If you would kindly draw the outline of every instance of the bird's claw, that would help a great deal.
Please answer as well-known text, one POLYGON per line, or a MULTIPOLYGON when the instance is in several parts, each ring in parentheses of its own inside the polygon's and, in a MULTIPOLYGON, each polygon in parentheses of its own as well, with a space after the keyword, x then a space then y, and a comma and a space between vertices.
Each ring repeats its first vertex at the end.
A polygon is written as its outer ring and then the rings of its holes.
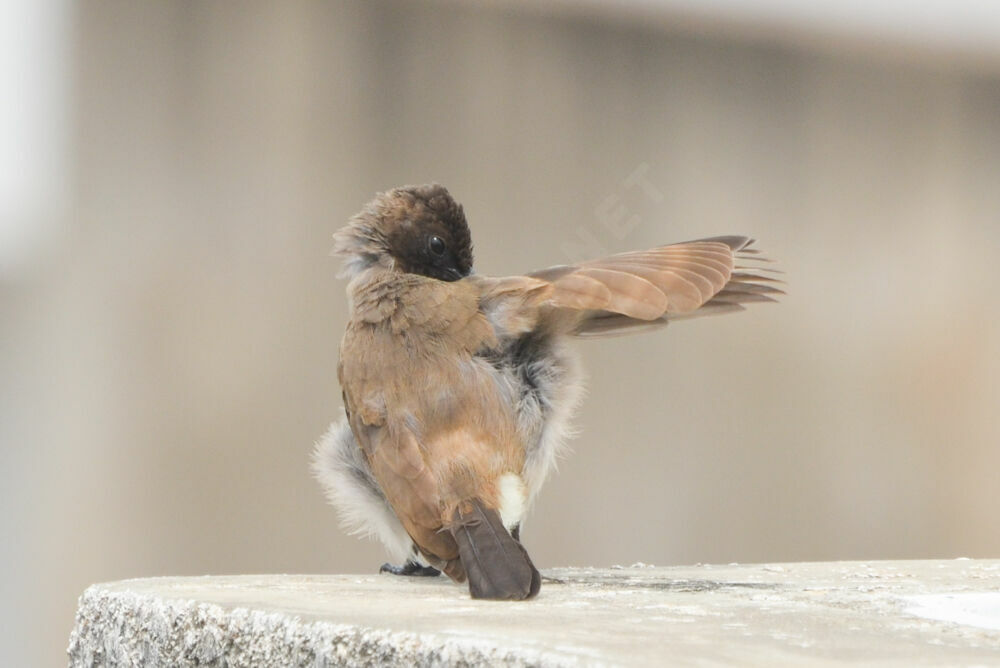
POLYGON ((383 563, 379 570, 379 573, 389 573, 394 575, 405 576, 432 577, 440 575, 441 572, 436 568, 429 566, 424 566, 412 560, 409 560, 401 566, 397 566, 389 563, 383 563))

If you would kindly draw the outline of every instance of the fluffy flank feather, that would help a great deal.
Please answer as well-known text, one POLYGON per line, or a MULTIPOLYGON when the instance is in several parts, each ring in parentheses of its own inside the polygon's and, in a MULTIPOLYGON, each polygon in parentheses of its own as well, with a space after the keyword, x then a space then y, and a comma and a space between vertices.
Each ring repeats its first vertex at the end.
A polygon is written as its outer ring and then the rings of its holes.
POLYGON ((342 525, 352 534, 378 538, 385 546, 391 558, 399 563, 405 561, 412 551, 412 541, 381 492, 356 442, 346 418, 333 424, 317 443, 312 457, 312 471, 324 490, 326 497, 336 509, 342 525))

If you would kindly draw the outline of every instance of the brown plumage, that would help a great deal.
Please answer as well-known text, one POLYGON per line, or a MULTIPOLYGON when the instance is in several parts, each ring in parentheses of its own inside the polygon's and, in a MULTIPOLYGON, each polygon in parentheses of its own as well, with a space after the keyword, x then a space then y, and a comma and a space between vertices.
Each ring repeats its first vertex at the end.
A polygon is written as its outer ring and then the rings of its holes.
MULTIPOLYGON (((462 209, 440 185, 398 188, 381 194, 336 235, 336 250, 346 258, 352 315, 342 344, 339 371, 350 433, 337 439, 337 448, 360 448, 362 457, 339 451, 340 470, 329 464, 329 486, 354 484, 374 510, 396 518, 419 556, 460 583, 468 578, 474 598, 525 599, 537 594, 541 578, 517 537, 521 518, 551 466, 555 451, 548 423, 564 419, 575 392, 559 390, 575 381, 559 342, 567 336, 602 336, 666 324, 669 320, 738 309, 748 302, 770 301, 781 292, 763 269, 737 269, 736 261, 759 261, 748 237, 721 237, 665 246, 510 277, 494 278, 473 275, 471 242, 462 209)), ((334 498, 344 498, 344 490, 330 489, 334 498)), ((322 478, 325 463, 317 463, 322 478)))

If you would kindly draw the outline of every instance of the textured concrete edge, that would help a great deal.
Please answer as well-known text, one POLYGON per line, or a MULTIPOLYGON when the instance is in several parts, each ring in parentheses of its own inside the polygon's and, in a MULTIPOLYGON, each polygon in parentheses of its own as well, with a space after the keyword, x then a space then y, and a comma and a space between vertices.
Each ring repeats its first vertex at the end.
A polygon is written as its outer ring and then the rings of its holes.
POLYGON ((257 666, 310 666, 321 667, 343 665, 373 666, 414 665, 426 666, 453 665, 557 666, 578 664, 570 657, 522 648, 501 647, 481 640, 447 638, 438 635, 398 632, 317 621, 305 621, 293 616, 239 608, 229 608, 188 600, 168 600, 127 591, 109 591, 100 584, 89 587, 81 596, 67 652, 70 666, 187 666, 194 665, 257 666))

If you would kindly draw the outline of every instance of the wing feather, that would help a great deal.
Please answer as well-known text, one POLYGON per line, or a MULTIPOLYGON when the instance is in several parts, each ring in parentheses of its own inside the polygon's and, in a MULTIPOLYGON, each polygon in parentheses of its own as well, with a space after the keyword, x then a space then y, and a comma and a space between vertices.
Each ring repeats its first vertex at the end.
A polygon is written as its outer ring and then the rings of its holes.
MULTIPOLYGON (((618 269, 613 269, 596 266, 585 266, 572 276, 581 275, 598 282, 606 288, 609 298, 602 308, 643 320, 658 318, 666 310, 668 298, 656 285, 640 275, 618 269)), ((555 284, 558 295, 560 281, 555 284)))
MULTIPOLYGON (((750 237, 724 236, 662 246, 642 251, 633 251, 571 265, 560 265, 527 274, 532 278, 549 283, 553 288, 547 295, 546 305, 555 313, 576 312, 573 333, 583 336, 608 336, 641 328, 663 326, 668 320, 740 310, 745 303, 775 301, 774 296, 785 293, 772 284, 783 282, 771 275, 780 271, 758 266, 771 261, 749 246, 754 242, 750 237)), ((567 322, 566 316, 558 315, 559 322, 567 322)))
POLYGON ((577 269, 557 279, 552 283, 554 288, 551 298, 551 303, 556 307, 582 310, 599 309, 605 309, 610 303, 612 299, 611 292, 608 286, 596 277, 585 275, 577 269))

